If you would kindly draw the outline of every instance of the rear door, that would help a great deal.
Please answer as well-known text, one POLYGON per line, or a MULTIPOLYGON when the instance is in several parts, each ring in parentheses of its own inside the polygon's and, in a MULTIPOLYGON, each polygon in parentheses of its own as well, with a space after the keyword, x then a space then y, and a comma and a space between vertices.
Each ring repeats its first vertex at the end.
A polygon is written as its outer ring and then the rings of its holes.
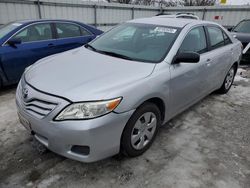
POLYGON ((81 26, 77 24, 73 23, 65 22, 58 22, 53 24, 54 26, 55 31, 57 40, 56 41, 56 49, 57 53, 65 51, 79 47, 89 42, 96 37, 92 34, 92 33, 81 26))
POLYGON ((206 27, 208 37, 209 41, 209 48, 211 56, 211 60, 207 65, 207 69, 208 69, 210 73, 210 77, 209 78, 212 89, 215 89, 219 87, 222 83, 225 77, 226 72, 227 72, 230 67, 233 57, 232 59, 233 51, 233 45, 230 39, 227 35, 220 27, 211 25, 206 27))
POLYGON ((20 39, 22 44, 17 44, 15 47, 11 46, 6 42, 2 47, 1 54, 1 58, 3 66, 4 71, 6 74, 9 82, 17 82, 21 76, 25 68, 34 63, 38 60, 54 53, 54 49, 53 48, 54 44, 54 40, 50 23, 37 23, 28 26, 22 29, 10 39, 20 39))
POLYGON ((186 36, 180 47, 178 52, 188 52, 186 51, 196 52, 200 54, 200 61, 197 63, 189 63, 183 62, 176 64, 172 64, 170 68, 171 75, 170 90, 171 105, 174 114, 176 114, 195 102, 202 97, 208 94, 208 90, 209 90, 207 86, 208 82, 207 78, 210 73, 206 69, 206 65, 210 58, 208 51, 207 39, 206 38, 205 31, 203 26, 198 26, 200 27, 193 28, 186 36))

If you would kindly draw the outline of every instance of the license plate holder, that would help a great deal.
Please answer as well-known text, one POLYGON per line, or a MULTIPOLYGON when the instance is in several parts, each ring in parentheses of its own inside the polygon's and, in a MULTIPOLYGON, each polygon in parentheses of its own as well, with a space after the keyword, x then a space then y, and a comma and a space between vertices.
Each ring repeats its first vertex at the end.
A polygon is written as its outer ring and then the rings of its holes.
POLYGON ((18 113, 19 120, 22 125, 29 131, 31 131, 31 126, 29 121, 20 114, 18 113))

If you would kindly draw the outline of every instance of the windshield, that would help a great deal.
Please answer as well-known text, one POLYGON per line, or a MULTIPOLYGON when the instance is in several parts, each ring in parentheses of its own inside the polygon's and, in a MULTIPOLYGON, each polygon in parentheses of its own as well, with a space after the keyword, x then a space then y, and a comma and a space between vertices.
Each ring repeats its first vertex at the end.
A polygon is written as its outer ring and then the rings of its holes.
POLYGON ((7 25, 0 26, 0 39, 10 32, 11 31, 16 28, 20 26, 22 24, 18 23, 11 23, 9 24, 5 24, 7 25))
POLYGON ((179 29, 171 27, 160 26, 147 24, 127 23, 119 26, 111 30, 95 40, 88 45, 86 47, 95 51, 98 52, 117 57, 136 61, 151 62, 156 63, 161 61, 165 57, 179 33, 179 29))
POLYGON ((250 33, 250 20, 246 20, 248 21, 243 21, 238 24, 233 30, 235 32, 246 33, 250 33))

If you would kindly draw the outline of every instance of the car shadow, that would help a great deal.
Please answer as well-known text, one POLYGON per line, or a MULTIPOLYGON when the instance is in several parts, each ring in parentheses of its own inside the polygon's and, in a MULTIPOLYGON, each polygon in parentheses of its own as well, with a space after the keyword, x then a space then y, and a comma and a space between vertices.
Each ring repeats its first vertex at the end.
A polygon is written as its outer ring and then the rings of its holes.
POLYGON ((15 92, 16 88, 17 88, 17 84, 13 84, 15 85, 5 86, 1 88, 0 89, 0 96, 11 93, 11 92, 15 92))

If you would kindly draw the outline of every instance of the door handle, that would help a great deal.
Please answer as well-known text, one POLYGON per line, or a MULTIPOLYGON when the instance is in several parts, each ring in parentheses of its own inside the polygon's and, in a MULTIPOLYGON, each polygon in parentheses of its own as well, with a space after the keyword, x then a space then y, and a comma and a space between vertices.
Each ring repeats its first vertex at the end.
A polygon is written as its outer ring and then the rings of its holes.
POLYGON ((234 49, 233 48, 230 49, 231 51, 232 56, 234 53, 234 49))
POLYGON ((211 59, 209 57, 206 61, 206 66, 208 66, 208 68, 211 64, 211 59))
POLYGON ((56 46, 52 43, 48 44, 48 47, 52 47, 56 46))

